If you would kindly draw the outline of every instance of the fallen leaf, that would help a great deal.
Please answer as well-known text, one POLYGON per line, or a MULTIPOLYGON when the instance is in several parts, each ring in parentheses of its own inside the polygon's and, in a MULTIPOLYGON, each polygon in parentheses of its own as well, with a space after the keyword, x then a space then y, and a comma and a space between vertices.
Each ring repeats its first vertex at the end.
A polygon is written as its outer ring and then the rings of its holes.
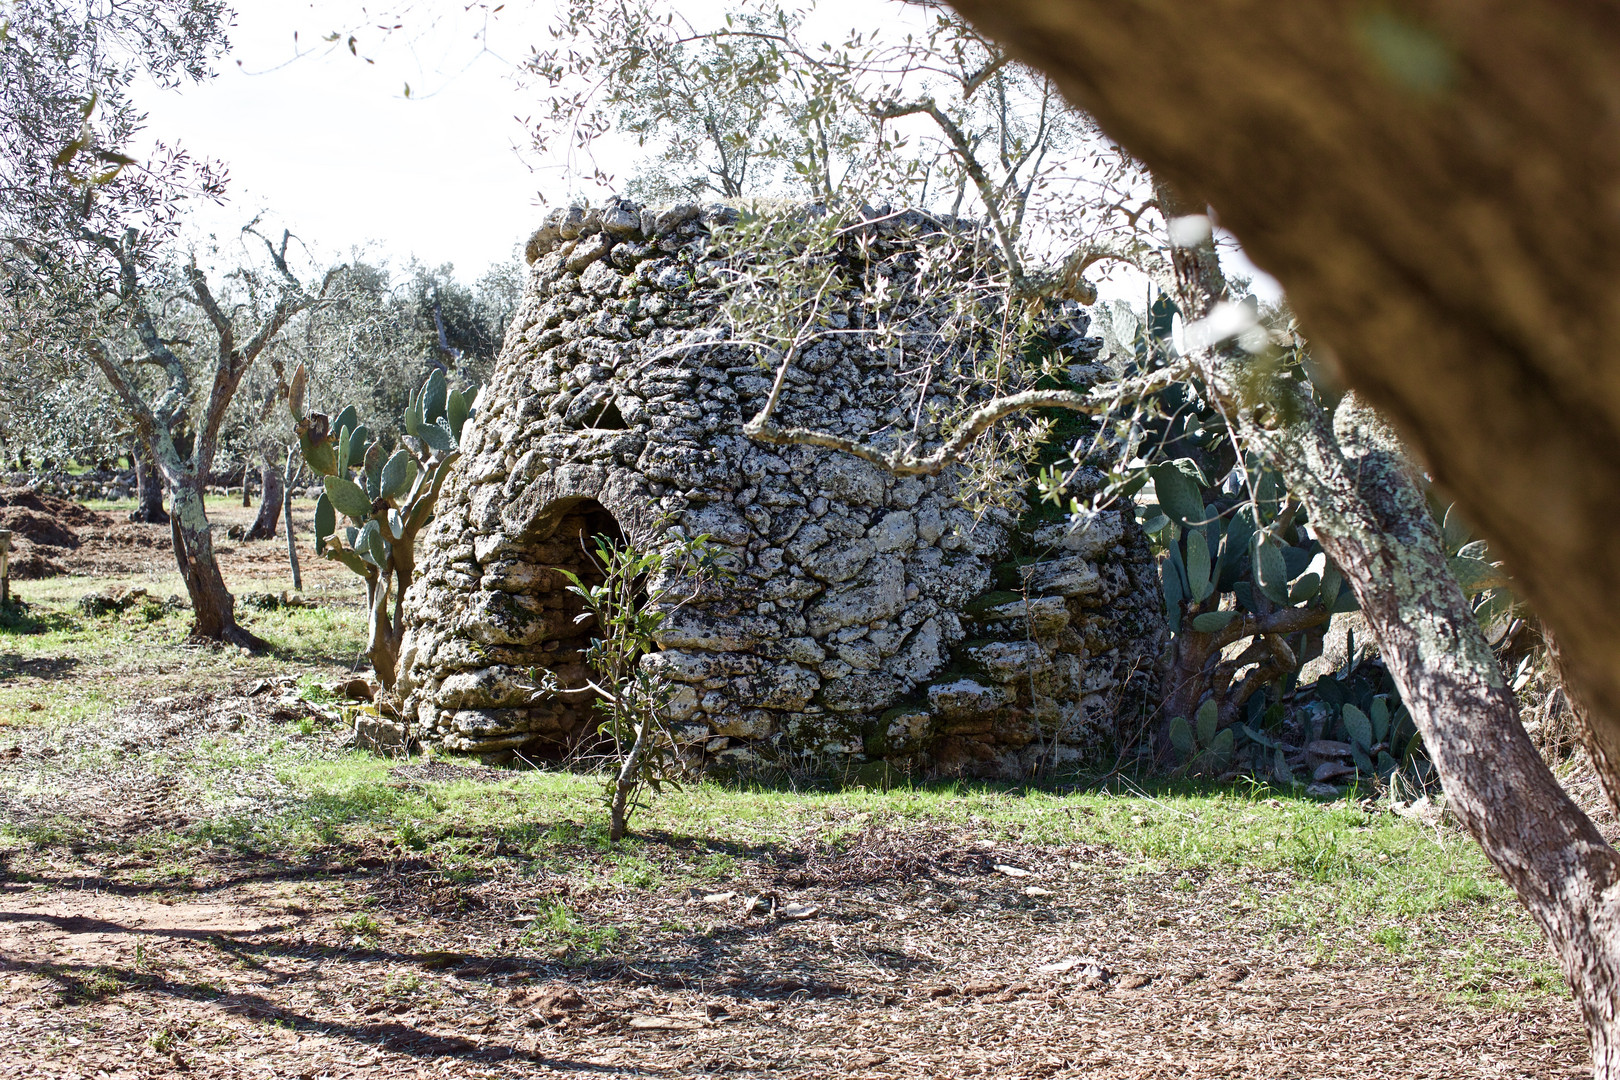
POLYGON ((1083 958, 1069 958, 1056 962, 1038 966, 1032 970, 1038 973, 1049 974, 1064 973, 1082 965, 1094 962, 1083 958))
POLYGON ((993 867, 997 872, 1010 877, 1018 878, 1030 876, 1032 872, 1026 869, 1006 864, 997 864, 993 867))
POLYGON ((788 905, 777 909, 778 916, 784 919, 793 920, 803 920, 812 918, 820 914, 820 907, 808 905, 788 905))

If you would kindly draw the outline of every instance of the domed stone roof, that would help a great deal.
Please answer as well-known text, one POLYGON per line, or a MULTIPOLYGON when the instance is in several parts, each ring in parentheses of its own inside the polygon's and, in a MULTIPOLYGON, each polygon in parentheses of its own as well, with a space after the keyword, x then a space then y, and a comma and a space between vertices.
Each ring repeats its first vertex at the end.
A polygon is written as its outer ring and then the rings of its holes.
MULTIPOLYGON (((1142 725, 1164 632, 1154 562, 1129 503, 1096 514, 1082 530, 1003 506, 973 513, 957 498, 958 475, 898 477, 850 455, 815 447, 761 445, 742 430, 769 394, 775 372, 728 333, 717 278, 735 256, 717 248, 716 226, 737 216, 725 206, 645 208, 619 201, 603 209, 554 212, 527 247, 531 270, 524 299, 462 441, 464 454, 441 498, 409 597, 400 689, 419 736, 463 752, 558 756, 595 729, 587 695, 537 692, 536 668, 552 671, 563 688, 583 687, 588 637, 559 568, 590 576, 589 537, 603 533, 656 545, 669 529, 708 534, 735 575, 670 613, 649 662, 675 682, 671 726, 692 761, 734 769, 801 762, 841 771, 880 759, 920 772, 1018 776, 1133 736, 1142 725)), ((942 394, 902 372, 891 350, 872 349, 860 334, 869 298, 853 287, 833 299, 850 333, 830 334, 800 354, 785 380, 778 421, 871 441, 942 394)), ((885 215, 862 241, 859 258, 883 263, 893 293, 904 297, 916 252, 941 226, 922 214, 885 215)), ((1058 329, 1079 378, 1098 348, 1077 308, 1058 329)))

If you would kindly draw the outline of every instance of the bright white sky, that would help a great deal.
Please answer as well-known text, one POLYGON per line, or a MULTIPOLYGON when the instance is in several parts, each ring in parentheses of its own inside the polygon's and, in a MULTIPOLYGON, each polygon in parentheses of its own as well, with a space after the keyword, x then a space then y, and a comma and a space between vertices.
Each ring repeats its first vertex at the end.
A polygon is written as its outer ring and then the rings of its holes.
POLYGON ((375 26, 357 3, 233 0, 239 14, 231 53, 212 82, 171 92, 147 91, 151 136, 178 140, 192 152, 224 161, 232 177, 229 206, 204 213, 201 220, 224 240, 263 209, 274 224, 289 227, 325 258, 342 258, 354 246, 374 245, 374 254, 401 261, 413 255, 430 264, 453 263, 463 280, 475 279, 490 263, 511 257, 538 217, 535 194, 546 178, 530 171, 516 152, 527 140, 519 119, 531 109, 512 78, 531 41, 541 41, 550 3, 507 17, 488 34, 490 49, 478 38, 485 20, 452 0, 444 14, 421 16, 431 32, 400 33, 385 42, 380 32, 360 30, 362 53, 375 59, 370 64, 320 39, 329 31, 375 26))
MULTIPOLYGON (((407 12, 405 30, 386 36, 357 0, 232 0, 238 14, 231 53, 212 82, 175 91, 146 91, 150 135, 224 162, 232 178, 229 205, 201 212, 197 224, 228 244, 240 227, 262 211, 268 226, 289 228, 309 246, 316 265, 344 259, 357 247, 399 265, 413 256, 430 265, 453 264, 460 279, 471 282, 491 264, 514 256, 543 212, 538 196, 543 189, 555 204, 569 196, 568 180, 558 169, 531 170, 525 117, 536 109, 513 76, 532 45, 548 42, 556 0, 519 0, 492 17, 465 9, 461 0, 400 0, 387 6, 407 12), (358 31, 360 59, 322 37, 334 31, 358 31)), ((830 34, 920 17, 916 7, 888 0, 820 0, 815 16, 830 34)), ((720 6, 719 0, 681 0, 697 23, 720 6)), ((1140 302, 1141 286, 1121 282, 1103 291, 1140 302)), ((600 149, 597 162, 628 176, 630 159, 605 160, 600 149)), ((1254 272, 1242 258, 1232 270, 1254 272)))

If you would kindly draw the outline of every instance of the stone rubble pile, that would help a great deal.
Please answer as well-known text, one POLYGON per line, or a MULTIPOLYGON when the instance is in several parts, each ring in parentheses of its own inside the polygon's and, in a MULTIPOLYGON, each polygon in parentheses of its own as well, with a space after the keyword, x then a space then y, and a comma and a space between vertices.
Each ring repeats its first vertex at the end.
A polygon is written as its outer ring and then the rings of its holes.
MULTIPOLYGON (((420 738, 487 756, 562 754, 594 727, 586 681, 583 651, 590 634, 559 568, 590 577, 589 537, 603 532, 648 545, 670 528, 710 536, 734 575, 671 612, 650 662, 678 686, 671 711, 686 751, 712 768, 745 770, 763 763, 810 762, 837 772, 880 761, 917 772, 1017 776, 1134 738, 1154 693, 1152 672, 1164 632, 1151 554, 1129 504, 1097 514, 1082 530, 1060 523, 1024 528, 1016 514, 994 509, 975 517, 956 496, 957 476, 898 478, 857 458, 820 448, 763 446, 742 433, 770 392, 774 373, 754 351, 728 342, 719 277, 736 262, 716 228, 736 218, 726 206, 643 208, 621 200, 601 209, 554 212, 529 244, 529 285, 423 546, 419 577, 409 594, 400 691, 420 738), (550 670, 565 693, 541 693, 537 669, 550 670)), ((855 284, 829 299, 838 333, 821 338, 789 370, 777 421, 864 439, 950 401, 937 387, 920 391, 889 352, 862 340, 874 300, 855 284)), ((848 282, 877 267, 902 304, 933 221, 906 213, 874 224, 848 282)), ((1070 312, 1068 350, 1081 372, 1099 343, 1082 337, 1086 316, 1070 312)))

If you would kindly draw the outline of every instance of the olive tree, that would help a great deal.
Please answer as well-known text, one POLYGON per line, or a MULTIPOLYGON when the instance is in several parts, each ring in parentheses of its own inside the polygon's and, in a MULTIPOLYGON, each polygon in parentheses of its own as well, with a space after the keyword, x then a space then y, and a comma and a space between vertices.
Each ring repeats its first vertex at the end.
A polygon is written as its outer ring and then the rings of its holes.
MULTIPOLYGON (((1613 382, 1616 219, 1608 208, 1617 140, 1608 105, 1620 76, 1620 34, 1610 11, 1535 0, 1464 9, 1424 0, 1392 6, 1261 3, 1236 15, 1221 5, 955 0, 954 6, 1011 52, 1051 76, 1069 98, 1200 207, 1207 202, 1259 262, 1279 278, 1322 354, 1409 438, 1427 470, 1476 522, 1554 638, 1574 690, 1585 703, 1591 757, 1612 803, 1620 799, 1620 602, 1613 585, 1619 398, 1613 382)), ((1523 749, 1525 738, 1468 642, 1456 640, 1428 667, 1395 659, 1413 685, 1484 687, 1473 707, 1435 713, 1431 745, 1454 807, 1550 937, 1586 1018, 1596 1076, 1620 1076, 1620 918, 1611 884, 1620 880, 1620 859, 1523 749)), ((1369 592, 1401 581, 1420 588, 1423 561, 1369 560, 1369 592)), ((1410 627, 1386 617, 1379 631, 1385 658, 1417 654, 1410 627)), ((1387 504, 1372 500, 1366 514, 1341 519, 1364 551, 1387 504)))
POLYGON ((245 373, 295 313, 321 301, 337 274, 313 286, 301 280, 288 262, 289 235, 265 244, 264 268, 239 284, 248 303, 228 303, 195 259, 174 251, 178 228, 188 201, 223 197, 223 171, 161 143, 142 161, 126 153, 146 120, 131 92, 143 76, 165 86, 208 78, 209 64, 225 50, 229 10, 214 0, 52 0, 11 7, 0 44, 3 144, 0 150, 0 218, 6 254, 7 352, 37 350, 66 370, 99 373, 170 494, 175 551, 194 610, 196 635, 250 647, 262 644, 239 625, 215 557, 203 498, 222 426, 245 373), (179 299, 195 311, 202 336, 177 334, 170 301, 179 299))

